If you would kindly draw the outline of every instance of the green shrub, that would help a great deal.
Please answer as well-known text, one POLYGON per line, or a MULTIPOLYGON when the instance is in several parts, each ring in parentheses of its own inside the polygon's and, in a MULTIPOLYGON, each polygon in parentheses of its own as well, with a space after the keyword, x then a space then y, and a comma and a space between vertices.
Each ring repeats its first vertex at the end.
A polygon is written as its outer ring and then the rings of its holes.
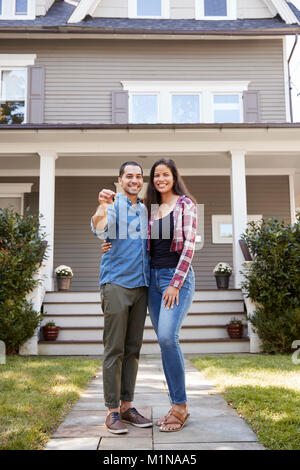
POLYGON ((34 311, 31 302, 26 301, 26 296, 34 289, 39 281, 34 279, 34 277, 45 255, 43 255, 44 248, 43 244, 44 234, 39 234, 39 218, 31 214, 28 208, 23 217, 10 209, 0 210, 0 339, 4 341, 6 345, 6 350, 8 354, 17 353, 20 345, 32 336, 41 318, 40 313, 34 311))
POLYGON ((248 297, 258 304, 253 316, 249 318, 262 341, 263 351, 269 353, 277 352, 290 353, 293 340, 300 340, 300 219, 298 215, 297 222, 293 225, 286 224, 277 218, 270 219, 260 222, 251 222, 248 228, 242 236, 255 259, 249 273, 245 273, 245 280, 241 285, 245 289, 248 297))

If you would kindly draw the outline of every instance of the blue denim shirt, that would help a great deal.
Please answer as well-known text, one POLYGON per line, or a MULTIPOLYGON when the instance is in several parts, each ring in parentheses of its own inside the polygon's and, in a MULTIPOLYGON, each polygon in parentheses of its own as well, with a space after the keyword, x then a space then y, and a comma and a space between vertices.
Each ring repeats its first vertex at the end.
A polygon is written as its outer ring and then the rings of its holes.
POLYGON ((138 200, 134 206, 130 199, 122 193, 118 193, 114 203, 109 206, 107 212, 107 228, 103 231, 96 231, 91 217, 91 229, 98 238, 107 240, 113 245, 107 253, 103 254, 100 266, 100 286, 106 283, 113 283, 128 288, 132 288, 144 286, 149 286, 150 273, 149 258, 147 250, 148 226, 148 219, 146 207, 138 200))

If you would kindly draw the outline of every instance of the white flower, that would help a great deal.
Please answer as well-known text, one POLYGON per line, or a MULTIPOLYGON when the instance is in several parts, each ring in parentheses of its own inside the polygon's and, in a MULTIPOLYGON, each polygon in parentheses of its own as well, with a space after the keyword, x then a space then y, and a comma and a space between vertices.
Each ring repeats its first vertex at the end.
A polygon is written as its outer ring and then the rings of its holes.
POLYGON ((57 276, 62 276, 73 277, 73 272, 71 268, 71 267, 64 265, 59 265, 55 270, 56 277, 57 276))
POLYGON ((216 274, 231 274, 232 272, 232 267, 228 264, 224 262, 219 262, 215 267, 213 271, 215 275, 216 274))

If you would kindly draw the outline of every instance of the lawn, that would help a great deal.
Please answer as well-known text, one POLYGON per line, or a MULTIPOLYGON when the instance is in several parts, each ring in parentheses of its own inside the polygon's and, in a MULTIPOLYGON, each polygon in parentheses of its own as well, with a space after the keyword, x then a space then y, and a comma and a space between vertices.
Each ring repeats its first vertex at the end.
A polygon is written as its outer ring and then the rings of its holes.
POLYGON ((99 360, 76 358, 29 358, 14 356, 7 356, 5 365, 0 365, 0 450, 41 450, 52 434, 79 398, 81 393, 86 387, 101 364, 99 360))
POLYGON ((259 440, 267 449, 278 450, 300 450, 300 364, 296 365, 292 363, 292 355, 223 355, 221 356, 205 356, 192 360, 193 364, 214 384, 217 390, 223 394, 226 401, 232 405, 245 420, 257 435, 259 440))

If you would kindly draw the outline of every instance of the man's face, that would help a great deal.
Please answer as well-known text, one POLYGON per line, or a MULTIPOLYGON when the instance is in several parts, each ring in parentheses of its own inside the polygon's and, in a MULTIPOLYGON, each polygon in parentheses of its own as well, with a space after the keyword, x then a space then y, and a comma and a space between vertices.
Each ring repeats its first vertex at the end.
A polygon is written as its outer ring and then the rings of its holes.
POLYGON ((143 184, 143 176, 140 167, 133 165, 127 165, 124 170, 124 172, 122 176, 118 178, 118 180, 125 194, 132 195, 138 195, 142 188, 143 184))

